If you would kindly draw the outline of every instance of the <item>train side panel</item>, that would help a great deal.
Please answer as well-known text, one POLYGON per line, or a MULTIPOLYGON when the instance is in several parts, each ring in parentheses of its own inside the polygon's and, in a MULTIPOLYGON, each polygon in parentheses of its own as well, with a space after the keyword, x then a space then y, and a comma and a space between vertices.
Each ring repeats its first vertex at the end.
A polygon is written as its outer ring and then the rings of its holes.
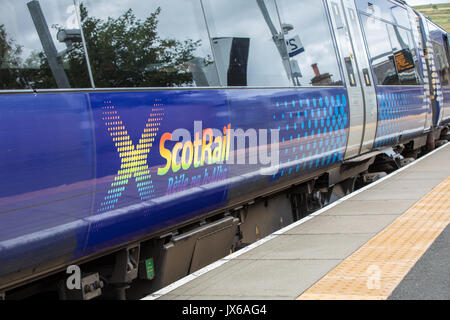
POLYGON ((0 137, 0 146, 2 151, 0 155, 0 178, 2 182, 0 192, 0 273, 4 275, 31 266, 38 266, 56 258, 62 263, 69 262, 72 254, 86 238, 88 230, 88 223, 82 219, 84 213, 90 209, 95 189, 95 147, 90 109, 87 94, 68 93, 66 94, 21 94, 0 96, 0 137), (68 200, 72 205, 65 208, 68 200))
POLYGON ((399 143, 418 136, 422 134, 424 130, 425 121, 428 111, 428 105, 424 103, 423 99, 424 93, 424 89, 419 87, 411 88, 406 87, 400 88, 377 87, 378 109, 378 121, 377 136, 375 142, 375 148, 380 148, 388 146, 393 146, 399 143))
MULTIPOLYGON (((9 182, 2 185, 0 200, 0 219, 2 228, 0 246, 1 276, 10 275, 16 271, 51 262, 62 264, 179 224, 261 192, 267 191, 279 184, 300 180, 305 176, 342 162, 348 135, 349 119, 346 90, 341 89, 218 90, 185 90, 138 92, 114 92, 1 95, 2 105, 7 111, 1 117, 3 134, 12 138, 2 140, 2 161, 1 180, 9 182), (187 147, 184 160, 174 158, 183 154, 180 145, 168 139, 169 135, 188 133, 194 146, 196 126, 200 125, 200 134, 212 128, 224 132, 230 129, 240 130, 245 133, 266 129, 281 130, 276 142, 269 133, 265 140, 263 134, 258 136, 259 150, 267 146, 270 153, 279 146, 278 163, 235 164, 223 163, 216 144, 211 147, 211 162, 205 154, 204 164, 195 164, 194 156, 187 147), (260 170, 272 166, 275 170, 271 175, 260 170)), ((228 159, 239 152, 252 153, 247 139, 245 146, 223 144, 224 155, 229 154, 228 159)))

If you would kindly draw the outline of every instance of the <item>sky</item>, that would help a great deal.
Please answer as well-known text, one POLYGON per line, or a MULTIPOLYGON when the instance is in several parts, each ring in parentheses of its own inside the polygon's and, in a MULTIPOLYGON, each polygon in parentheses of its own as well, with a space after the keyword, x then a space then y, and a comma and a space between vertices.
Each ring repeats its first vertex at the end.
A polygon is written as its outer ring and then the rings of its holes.
POLYGON ((407 3, 412 6, 422 5, 433 4, 446 3, 450 3, 450 0, 406 0, 407 3))

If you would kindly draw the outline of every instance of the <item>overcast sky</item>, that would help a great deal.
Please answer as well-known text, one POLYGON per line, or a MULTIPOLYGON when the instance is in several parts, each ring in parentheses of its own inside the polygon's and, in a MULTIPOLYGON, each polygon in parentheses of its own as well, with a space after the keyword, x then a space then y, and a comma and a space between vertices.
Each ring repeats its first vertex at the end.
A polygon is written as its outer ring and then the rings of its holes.
POLYGON ((422 5, 431 4, 448 3, 450 3, 450 0, 406 0, 407 3, 412 6, 422 5))

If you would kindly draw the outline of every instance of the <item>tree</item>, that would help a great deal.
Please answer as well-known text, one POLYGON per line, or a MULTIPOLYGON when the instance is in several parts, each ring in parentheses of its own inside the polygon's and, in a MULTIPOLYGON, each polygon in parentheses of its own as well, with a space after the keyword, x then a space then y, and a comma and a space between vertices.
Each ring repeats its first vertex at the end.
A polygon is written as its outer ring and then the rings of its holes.
POLYGON ((21 65, 21 61, 20 57, 22 52, 21 46, 15 44, 14 39, 9 39, 4 25, 0 25, 0 89, 11 89, 23 85, 23 83, 20 83, 20 77, 18 77, 18 69, 21 65))
MULTIPOLYGON (((157 35, 158 17, 162 8, 158 8, 143 21, 136 18, 131 8, 117 18, 108 17, 106 20, 90 17, 85 6, 81 2, 80 9, 83 31, 96 87, 165 87, 182 86, 192 83, 193 78, 186 64, 194 58, 193 53, 200 44, 200 41, 187 40, 182 42, 175 39, 163 39, 157 35)), ((7 38, 7 34, 4 26, 0 24, 0 88, 5 89, 38 88, 56 88, 56 84, 44 52, 34 51, 27 59, 21 59, 22 47, 14 44, 13 40, 7 38)), ((72 88, 87 88, 91 86, 87 72, 87 65, 83 43, 73 43, 73 49, 64 55, 61 60, 72 88)))
POLYGON ((53 77, 45 56, 43 52, 33 51, 27 59, 23 60, 23 46, 17 45, 13 39, 9 38, 4 25, 0 25, 0 89, 6 90, 11 89, 51 88, 56 88, 56 83, 53 77))
MULTIPOLYGON (((136 19, 131 8, 117 18, 109 18, 105 21, 93 17, 89 17, 86 8, 81 4, 80 9, 84 35, 86 40, 87 48, 96 86, 101 87, 167 87, 184 85, 192 82, 192 75, 187 68, 186 63, 194 58, 193 53, 201 42, 189 40, 182 42, 175 39, 162 39, 157 35, 158 18, 162 9, 158 8, 143 21, 136 19)), ((80 63, 79 54, 71 51, 69 61, 80 63)))

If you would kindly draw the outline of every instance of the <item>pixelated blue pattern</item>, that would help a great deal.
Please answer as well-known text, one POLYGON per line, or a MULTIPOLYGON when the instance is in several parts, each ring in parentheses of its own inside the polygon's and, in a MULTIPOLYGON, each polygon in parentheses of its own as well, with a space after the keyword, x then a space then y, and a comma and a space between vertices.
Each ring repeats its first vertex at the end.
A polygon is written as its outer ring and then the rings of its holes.
POLYGON ((449 123, 450 121, 450 88, 448 87, 444 87, 443 90, 443 110, 444 114, 443 119, 443 123, 449 123))
POLYGON ((349 116, 348 100, 345 94, 337 95, 303 96, 287 101, 277 101, 273 110, 273 118, 276 125, 275 129, 279 129, 280 146, 279 150, 280 170, 271 178, 276 179, 329 166, 341 162, 344 156, 348 136, 349 116))
POLYGON ((377 92, 378 106, 378 122, 377 133, 375 141, 374 148, 378 148, 397 144, 402 134, 409 133, 413 130, 419 128, 417 116, 424 117, 426 112, 423 99, 423 88, 419 88, 407 90, 400 88, 378 88, 377 92))
POLYGON ((375 143, 375 147, 393 144, 397 142, 398 137, 397 133, 402 132, 401 123, 401 118, 406 112, 407 101, 408 95, 404 94, 397 94, 387 93, 378 95, 379 107, 379 113, 377 138, 375 143))

